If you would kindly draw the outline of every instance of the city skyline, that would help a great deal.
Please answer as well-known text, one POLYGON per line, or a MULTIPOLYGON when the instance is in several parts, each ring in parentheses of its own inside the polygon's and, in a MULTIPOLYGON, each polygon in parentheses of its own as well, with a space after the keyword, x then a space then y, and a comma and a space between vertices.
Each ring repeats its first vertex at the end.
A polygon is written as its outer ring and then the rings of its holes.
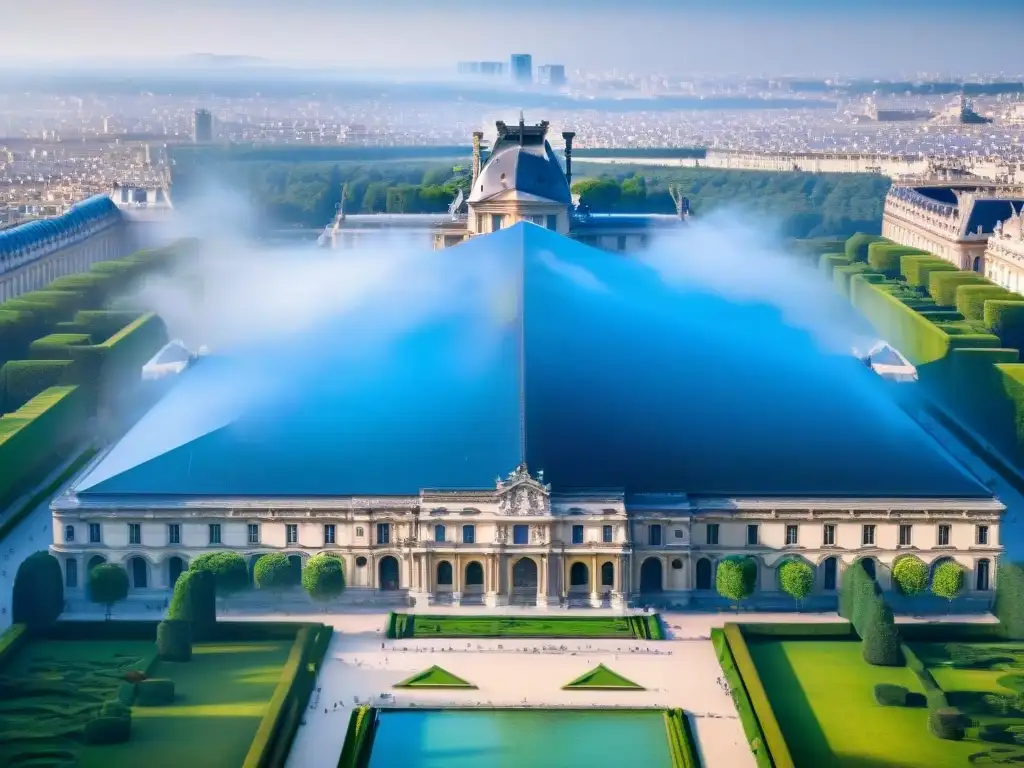
MULTIPOLYGON (((972 4, 970 19, 965 23, 961 6, 946 0, 908 0, 895 9, 879 0, 836 2, 826 10, 804 0, 782 0, 769 11, 750 0, 726 0, 712 9, 684 0, 637 0, 626 13, 608 0, 564 4, 554 10, 536 0, 524 0, 514 8, 490 8, 482 25, 478 6, 461 0, 436 0, 428 10, 406 0, 395 0, 386 11, 368 9, 349 2, 321 0, 255 0, 243 6, 233 0, 183 0, 156 24, 147 12, 128 14, 112 0, 98 0, 87 7, 60 0, 45 29, 50 46, 40 46, 39 16, 25 5, 9 10, 5 18, 7 41, 0 59, 3 64, 133 59, 139 66, 152 60, 204 52, 228 56, 256 56, 275 62, 395 70, 450 69, 457 60, 508 60, 509 53, 532 52, 535 63, 563 62, 572 70, 758 75, 804 74, 879 77, 926 71, 963 75, 981 72, 1006 72, 1019 68, 1017 31, 1024 27, 1024 5, 1007 0, 980 0, 972 4), (425 33, 433 25, 458 46, 438 45, 438 35, 425 33), (970 51, 970 55, 950 55, 955 40, 955 52, 970 51), (536 23, 541 13, 547 24, 536 23)), ((132 11, 162 10, 155 0, 139 0, 132 11)))

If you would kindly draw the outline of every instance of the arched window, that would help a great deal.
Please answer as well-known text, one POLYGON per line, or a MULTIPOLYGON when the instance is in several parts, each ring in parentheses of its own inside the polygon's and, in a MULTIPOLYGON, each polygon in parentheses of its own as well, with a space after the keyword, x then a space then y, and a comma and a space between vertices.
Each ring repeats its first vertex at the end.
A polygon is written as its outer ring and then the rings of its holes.
POLYGON ((443 561, 438 564, 437 571, 437 581, 438 585, 452 585, 453 581, 453 572, 451 562, 443 561))
POLYGON ((441 524, 434 525, 434 542, 444 542, 446 539, 446 532, 445 525, 441 524))
POLYGON ((824 560, 822 564, 823 568, 823 589, 826 591, 835 591, 837 582, 837 562, 835 557, 829 557, 824 560))
POLYGON ((581 562, 575 562, 570 569, 570 587, 587 586, 589 579, 589 575, 587 566, 581 562))
POLYGON ((601 585, 610 587, 614 585, 614 564, 610 561, 602 564, 601 569, 601 585))
POLYGON ((977 562, 976 569, 976 590, 981 591, 988 591, 990 588, 990 561, 986 559, 982 559, 977 562))
POLYGON ((712 587, 712 568, 710 560, 706 558, 702 558, 697 561, 696 568, 696 590, 710 590, 712 587))
POLYGON ((146 561, 140 557, 136 557, 131 560, 133 583, 134 588, 139 589, 145 589, 148 585, 148 570, 146 561))

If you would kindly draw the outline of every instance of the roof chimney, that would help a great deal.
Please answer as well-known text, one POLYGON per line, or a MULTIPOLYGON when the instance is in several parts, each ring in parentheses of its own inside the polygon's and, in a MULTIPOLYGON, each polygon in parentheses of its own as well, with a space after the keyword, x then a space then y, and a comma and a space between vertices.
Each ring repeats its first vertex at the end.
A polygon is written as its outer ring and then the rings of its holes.
POLYGON ((480 131, 472 133, 472 180, 471 189, 474 187, 481 171, 481 143, 484 134, 480 131))
POLYGON ((565 174, 567 183, 571 192, 572 174, 571 166, 572 154, 572 144, 575 136, 574 132, 569 131, 561 133, 565 143, 565 147, 564 151, 565 159, 565 174))

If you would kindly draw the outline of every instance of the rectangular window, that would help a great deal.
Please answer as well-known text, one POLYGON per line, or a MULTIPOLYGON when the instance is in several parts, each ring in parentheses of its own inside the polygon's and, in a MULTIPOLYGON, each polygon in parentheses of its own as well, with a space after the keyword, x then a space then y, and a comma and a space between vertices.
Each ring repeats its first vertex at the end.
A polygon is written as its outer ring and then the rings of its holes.
POLYGON ((335 524, 324 524, 324 543, 327 544, 332 545, 336 543, 336 528, 335 524))
POLYGON ((521 524, 513 525, 513 543, 518 545, 520 544, 524 545, 529 543, 529 530, 528 525, 521 524))
POLYGON ((89 543, 101 543, 101 528, 99 523, 89 523, 89 543))
POLYGON ((572 525, 572 544, 584 544, 584 525, 572 525))
POLYGON ((297 524, 286 524, 286 544, 296 544, 298 539, 297 530, 297 524))
POLYGON ((248 524, 248 544, 256 544, 260 543, 260 528, 259 524, 248 524))
POLYGON ((759 528, 758 524, 747 524, 747 531, 746 542, 748 546, 754 546, 759 544, 759 528))
POLYGON ((662 526, 658 524, 648 526, 648 544, 651 546, 660 546, 662 543, 662 526))
POLYGON ((178 545, 181 543, 180 536, 180 524, 168 524, 168 543, 172 545, 178 545))
POLYGON ((128 523, 129 545, 137 545, 141 544, 141 528, 140 524, 134 523, 128 523))
POLYGON ((70 559, 65 562, 66 574, 66 579, 65 584, 67 588, 76 588, 78 579, 77 570, 77 561, 70 559))
POLYGON ((976 528, 976 543, 981 546, 987 546, 989 543, 989 526, 985 525, 978 525, 976 528))
POLYGON ((875 543, 875 525, 871 524, 862 525, 862 546, 873 546, 875 543))
POLYGON ((785 534, 785 545, 798 545, 798 525, 786 525, 785 534))
POLYGON ((706 545, 717 546, 719 542, 719 524, 715 523, 711 523, 706 525, 706 545))
POLYGON ((836 542, 835 533, 835 524, 825 524, 823 527, 823 546, 834 546, 836 542))
POLYGON ((911 546, 912 542, 912 525, 908 524, 901 524, 899 527, 899 546, 911 546))
POLYGON ((503 218, 503 214, 492 214, 491 219, 491 231, 494 232, 498 231, 502 228, 503 218))
POLYGON ((74 542, 75 538, 75 531, 74 526, 69 524, 65 526, 64 538, 66 543, 74 542))
POLYGON ((683 537, 683 530, 681 529, 674 529, 674 538, 678 539, 682 539, 683 537))
POLYGON ((390 544, 390 523, 378 523, 376 526, 377 540, 377 544, 390 544))
POLYGON ((613 543, 613 525, 604 525, 602 529, 602 539, 603 543, 613 543))
POLYGON ((546 218, 547 221, 546 226, 547 229, 553 231, 557 230, 557 223, 558 219, 557 215, 549 214, 546 218))
POLYGON ((462 535, 463 543, 470 544, 475 544, 475 526, 470 524, 462 526, 462 535))
POLYGON ((990 565, 988 560, 979 560, 976 565, 976 589, 979 591, 988 591, 990 588, 990 565))
POLYGON ((219 545, 221 542, 221 526, 217 523, 209 524, 209 543, 212 545, 219 545))
POLYGON ((365 535, 363 526, 357 526, 355 532, 356 538, 361 538, 365 535))
POLYGON ((949 546, 950 536, 950 526, 947 524, 940 524, 938 527, 938 539, 937 546, 949 546))
POLYGON ((621 235, 617 237, 617 250, 621 252, 626 250, 626 246, 627 240, 626 236, 621 235))

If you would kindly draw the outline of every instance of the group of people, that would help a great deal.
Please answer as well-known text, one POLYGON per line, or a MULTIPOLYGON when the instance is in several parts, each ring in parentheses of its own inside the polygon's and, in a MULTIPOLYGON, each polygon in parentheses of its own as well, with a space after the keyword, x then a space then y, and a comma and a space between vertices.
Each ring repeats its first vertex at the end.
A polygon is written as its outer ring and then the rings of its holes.
POLYGON ((597 654, 601 653, 618 655, 623 653, 649 655, 673 655, 673 651, 645 646, 613 647, 594 647, 589 644, 573 647, 565 645, 544 644, 532 647, 519 646, 507 648, 502 644, 488 647, 478 644, 467 643, 465 648, 450 646, 445 647, 396 645, 389 646, 382 642, 381 651, 424 653, 464 653, 468 652, 485 653, 513 653, 552 654, 556 653, 574 655, 580 653, 597 654))

